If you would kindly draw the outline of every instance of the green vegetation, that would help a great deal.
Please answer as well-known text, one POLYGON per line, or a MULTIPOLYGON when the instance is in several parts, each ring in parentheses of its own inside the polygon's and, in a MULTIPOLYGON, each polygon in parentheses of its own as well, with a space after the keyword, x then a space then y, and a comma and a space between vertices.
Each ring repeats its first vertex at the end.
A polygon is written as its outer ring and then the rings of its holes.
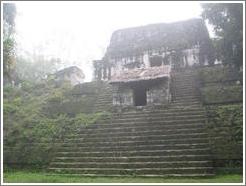
POLYGON ((203 3, 202 6, 203 10, 202 17, 208 20, 210 24, 214 25, 214 30, 217 37, 214 41, 217 55, 217 58, 221 59, 224 64, 231 64, 237 67, 241 67, 243 64, 243 3, 203 3))
POLYGON ((6 83, 10 83, 13 79, 13 75, 15 67, 15 40, 14 36, 15 32, 15 22, 16 12, 16 8, 15 4, 11 3, 4 3, 3 6, 3 23, 4 21, 3 28, 3 70, 4 84, 6 83))
MULTIPOLYGON (((76 131, 81 130, 88 125, 95 123, 101 119, 109 119, 112 115, 107 112, 85 114, 87 113, 67 113, 68 107, 64 107, 64 103, 69 102, 74 103, 70 101, 76 98, 70 95, 71 87, 65 83, 62 87, 56 87, 48 82, 44 82, 39 84, 32 84, 25 81, 21 88, 8 86, 4 86, 4 107, 3 111, 4 121, 4 161, 5 165, 29 166, 38 168, 47 166, 53 157, 60 144, 57 142, 63 142, 64 136, 72 134, 76 131)), ((86 109, 86 105, 79 105, 85 109, 86 109)), ((71 103, 70 108, 74 106, 71 103)), ((83 99, 87 99, 86 95, 83 99)))
POLYGON ((18 77, 18 81, 15 83, 22 83, 26 81, 30 81, 38 83, 40 82, 48 76, 56 72, 65 62, 63 61, 59 58, 50 58, 46 57, 40 49, 43 47, 39 47, 35 48, 38 52, 38 54, 25 52, 25 53, 29 53, 22 56, 18 55, 16 58, 16 72, 18 77))
POLYGON ((208 130, 211 138, 211 142, 212 152, 216 160, 217 159, 223 159, 224 161, 223 166, 227 166, 229 168, 238 167, 242 166, 242 159, 243 155, 242 151, 243 129, 243 107, 241 103, 232 105, 208 106, 207 105, 208 121, 208 130))
POLYGON ((215 66, 203 67, 199 69, 198 70, 199 75, 199 79, 201 83, 200 91, 201 91, 202 100, 204 104, 212 104, 223 103, 221 104, 230 103, 241 102, 243 99, 243 89, 242 84, 243 80, 242 75, 239 71, 234 68, 227 66, 223 66, 217 65, 219 66, 215 66))
POLYGON ((48 175, 47 173, 43 172, 19 171, 15 171, 17 172, 8 172, 4 173, 4 182, 7 183, 238 183, 242 182, 242 175, 237 174, 225 175, 219 175, 209 178, 176 178, 174 177, 164 178, 158 177, 160 178, 153 178, 131 177, 86 177, 59 175, 48 175))
MULTIPOLYGON (((231 135, 226 139, 228 139, 232 142, 233 141, 238 142, 242 142, 243 138, 243 134, 242 130, 243 126, 242 127, 243 119, 243 105, 241 104, 233 104, 235 105, 230 105, 212 106, 208 106, 207 111, 208 109, 208 116, 209 122, 212 122, 210 126, 213 127, 230 127, 232 128, 228 131, 231 135)), ((215 133, 218 135, 219 130, 215 133)))
POLYGON ((202 68, 198 70, 200 80, 203 84, 214 83, 219 83, 229 81, 233 81, 238 80, 242 82, 243 74, 234 68, 228 66, 224 66, 216 65, 218 66, 214 66, 202 67, 202 68))
POLYGON ((213 156, 215 169, 224 171, 233 172, 242 172, 242 160, 243 154, 242 150, 243 148, 242 144, 243 134, 243 105, 242 107, 243 96, 242 75, 234 68, 227 66, 226 67, 220 66, 214 66, 210 67, 206 67, 199 69, 199 73, 201 84, 200 88, 201 92, 202 100, 205 105, 207 113, 207 126, 208 132, 210 136, 210 140, 211 152, 213 156))
POLYGON ((203 103, 207 104, 220 103, 229 103, 242 102, 243 98, 243 87, 239 85, 223 86, 225 85, 215 85, 211 86, 208 86, 201 88, 201 92, 203 103))

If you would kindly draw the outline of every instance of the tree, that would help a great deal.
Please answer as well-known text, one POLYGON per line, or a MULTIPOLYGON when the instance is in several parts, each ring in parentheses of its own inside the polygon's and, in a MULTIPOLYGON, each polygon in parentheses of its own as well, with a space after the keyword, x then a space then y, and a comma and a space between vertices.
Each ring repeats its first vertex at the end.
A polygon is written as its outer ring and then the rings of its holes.
POLYGON ((15 61, 15 44, 14 35, 15 29, 14 31, 15 25, 16 8, 15 4, 11 3, 4 3, 3 6, 3 69, 4 83, 7 83, 12 81, 13 79, 13 73, 15 61))
POLYGON ((217 53, 217 57, 221 59, 224 64, 228 64, 232 65, 236 67, 241 67, 243 64, 243 3, 209 3, 207 4, 202 4, 203 11, 202 16, 203 18, 208 20, 211 25, 212 23, 216 35, 216 39, 214 41, 217 53))
POLYGON ((63 64, 62 60, 59 58, 48 58, 46 57, 42 54, 31 54, 28 56, 17 56, 16 61, 17 61, 16 66, 16 73, 19 79, 18 83, 22 82, 23 81, 27 81, 35 83, 37 83, 44 79, 49 75, 55 73, 63 64))

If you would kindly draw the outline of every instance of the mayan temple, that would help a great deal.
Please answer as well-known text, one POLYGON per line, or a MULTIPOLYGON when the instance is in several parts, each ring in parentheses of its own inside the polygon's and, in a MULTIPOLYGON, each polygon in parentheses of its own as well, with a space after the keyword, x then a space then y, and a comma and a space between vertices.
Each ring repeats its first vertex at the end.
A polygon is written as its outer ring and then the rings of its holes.
MULTIPOLYGON (((214 176, 214 162, 211 152, 209 136, 205 126, 207 118, 205 110, 201 101, 201 95, 198 88, 200 85, 197 68, 214 63, 214 52, 205 23, 200 19, 191 19, 191 20, 169 23, 162 23, 118 30, 113 33, 107 51, 102 59, 94 61, 94 82, 98 87, 98 95, 92 108, 93 112, 111 111, 112 116, 101 120, 78 131, 73 135, 69 135, 51 163, 49 169, 57 173, 91 176, 127 176, 132 175, 149 177, 168 176, 214 176)), ((87 94, 89 99, 91 95, 87 94)))

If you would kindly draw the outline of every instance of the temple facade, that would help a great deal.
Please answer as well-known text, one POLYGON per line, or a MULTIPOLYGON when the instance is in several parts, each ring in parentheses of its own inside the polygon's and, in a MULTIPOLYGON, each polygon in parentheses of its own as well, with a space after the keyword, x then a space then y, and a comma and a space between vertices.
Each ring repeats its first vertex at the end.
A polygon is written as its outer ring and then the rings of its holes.
POLYGON ((94 76, 95 80, 99 80, 108 81, 114 88, 113 103, 116 106, 140 106, 151 105, 168 104, 170 101, 172 96, 170 92, 170 74, 173 69, 210 64, 214 62, 213 51, 211 42, 205 23, 200 19, 193 19, 185 21, 170 23, 155 24, 132 28, 129 28, 115 31, 112 35, 111 40, 104 57, 100 60, 94 60, 94 76))

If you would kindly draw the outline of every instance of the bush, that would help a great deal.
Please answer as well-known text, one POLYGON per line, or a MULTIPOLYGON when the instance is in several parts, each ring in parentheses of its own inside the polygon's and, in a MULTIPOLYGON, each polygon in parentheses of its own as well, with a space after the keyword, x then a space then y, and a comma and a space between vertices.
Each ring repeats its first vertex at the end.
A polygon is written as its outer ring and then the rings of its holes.
POLYGON ((105 112, 98 112, 100 113, 90 114, 85 114, 83 113, 77 114, 75 118, 74 117, 74 122, 76 125, 80 125, 82 124, 86 126, 92 124, 93 124, 102 119, 107 119, 111 118, 111 113, 105 112))
MULTIPOLYGON (((82 129, 88 125, 92 124, 101 119, 110 118, 110 113, 105 112, 101 113, 88 114, 82 113, 74 113, 74 115, 69 115, 63 111, 61 105, 74 99, 70 96, 71 87, 65 86, 56 88, 52 85, 44 84, 35 84, 33 89, 25 87, 26 88, 20 87, 21 88, 13 87, 5 87, 4 91, 5 97, 3 106, 4 126, 4 163, 10 165, 12 164, 39 167, 47 166, 53 157, 57 149, 66 135, 72 134, 78 130, 82 129)), ((86 107, 83 103, 80 107, 86 107)))
POLYGON ((219 127, 217 128, 223 127, 227 127, 231 128, 227 131, 229 135, 228 134, 228 139, 229 137, 231 141, 242 142, 243 132, 243 108, 242 104, 237 104, 233 105, 229 105, 213 106, 208 106, 207 109, 208 116, 210 124, 210 127, 214 128, 219 127))
POLYGON ((219 166, 224 167, 229 166, 227 162, 233 162, 235 161, 242 162, 243 152, 243 106, 242 104, 232 104, 228 105, 212 106, 207 106, 206 108, 208 116, 208 131, 210 138, 211 152, 212 152, 215 165, 220 164, 219 166))
POLYGON ((76 85, 71 92, 71 94, 78 95, 93 95, 97 94, 97 91, 100 84, 99 84, 96 82, 92 82, 88 83, 85 83, 76 85))

